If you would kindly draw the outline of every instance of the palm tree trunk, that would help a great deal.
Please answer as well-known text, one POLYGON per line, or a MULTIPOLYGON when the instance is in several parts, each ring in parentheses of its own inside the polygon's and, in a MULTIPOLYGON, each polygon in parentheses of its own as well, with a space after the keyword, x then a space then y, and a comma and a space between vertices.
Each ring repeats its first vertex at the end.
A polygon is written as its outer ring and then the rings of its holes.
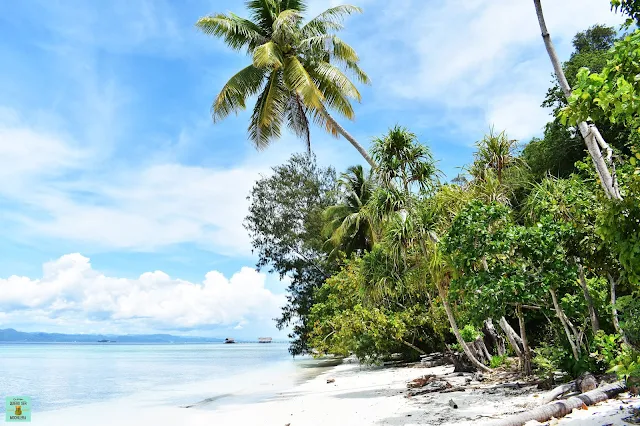
POLYGON ((577 264, 578 266, 579 278, 580 284, 582 288, 589 312, 592 329, 593 333, 597 333, 600 329, 599 322, 589 290, 586 282, 583 264, 578 260, 577 264))
MULTIPOLYGON (((584 140, 601 182, 601 184, 608 198, 616 200, 622 200, 615 175, 615 169, 613 176, 607 164, 608 161, 611 166, 611 149, 604 140, 595 125, 589 125, 585 122, 581 122, 577 125, 584 140), (600 148, 604 149, 607 153, 607 161, 604 159, 600 148)), ((545 46, 554 69, 558 82, 568 100, 572 92, 565 75, 546 26, 540 0, 534 0, 534 4, 545 46)))
POLYGON ((611 297, 612 311, 612 319, 614 327, 616 331, 622 338, 625 344, 629 345, 629 342, 624 332, 621 328, 619 324, 618 314, 616 306, 616 281, 609 272, 607 274, 610 284, 611 297))
POLYGON ((335 129, 335 131, 341 135, 350 142, 353 146, 362 156, 374 170, 378 166, 372 159, 362 145, 337 122, 329 113, 325 108, 319 109, 319 111, 330 125, 335 129))
POLYGON ((447 315, 451 327, 459 345, 461 346, 465 354, 471 363, 477 368, 483 371, 488 372, 493 372, 490 368, 478 361, 462 337, 459 330, 458 326, 447 299, 446 293, 444 289, 441 284, 437 284, 438 291, 447 315))

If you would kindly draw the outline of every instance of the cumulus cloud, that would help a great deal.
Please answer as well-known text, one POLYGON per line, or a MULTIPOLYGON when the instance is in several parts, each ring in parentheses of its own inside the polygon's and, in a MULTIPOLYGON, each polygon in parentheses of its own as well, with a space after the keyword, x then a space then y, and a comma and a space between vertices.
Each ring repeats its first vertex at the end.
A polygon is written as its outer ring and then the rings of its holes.
MULTIPOLYGON (((396 2, 367 2, 366 19, 354 19, 349 36, 362 58, 364 69, 368 70, 373 78, 376 98, 389 103, 389 96, 397 101, 392 104, 408 101, 439 112, 442 120, 449 121, 445 116, 458 118, 460 127, 465 127, 464 118, 471 111, 487 119, 486 127, 475 131, 484 131, 492 124, 513 125, 512 117, 518 114, 520 123, 528 121, 529 125, 516 124, 515 132, 524 138, 538 133, 548 119, 546 112, 531 114, 532 110, 539 108, 551 80, 552 68, 543 45, 533 4, 530 0, 469 0, 452 6, 449 1, 400 0, 396 2), (504 113, 510 115, 505 120, 500 116, 504 113), (508 101, 512 94, 515 100, 508 101)), ((547 24, 561 57, 566 58, 572 49, 571 42, 574 34, 596 23, 612 25, 619 24, 623 19, 609 10, 608 2, 597 0, 576 0, 554 1, 543 1, 547 24)))
POLYGON ((248 324, 269 321, 277 315, 285 300, 283 295, 273 293, 265 287, 266 276, 246 266, 228 278, 216 271, 208 272, 202 282, 191 282, 171 277, 161 271, 146 272, 133 279, 107 276, 92 268, 89 259, 76 253, 65 255, 54 261, 44 264, 42 278, 32 279, 27 277, 13 276, 0 280, 0 309, 2 322, 18 323, 20 319, 28 319, 30 325, 65 325, 67 329, 100 330, 102 326, 115 327, 119 324, 125 324, 125 330, 189 330, 215 326, 235 326, 239 329, 248 324))

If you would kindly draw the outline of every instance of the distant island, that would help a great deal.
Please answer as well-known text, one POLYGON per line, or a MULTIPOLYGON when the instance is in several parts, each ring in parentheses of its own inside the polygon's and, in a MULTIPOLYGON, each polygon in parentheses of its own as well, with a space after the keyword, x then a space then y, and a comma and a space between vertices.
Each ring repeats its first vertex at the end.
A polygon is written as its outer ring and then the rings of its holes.
POLYGON ((113 335, 91 334, 68 334, 54 333, 32 332, 23 332, 11 329, 0 329, 0 342, 13 342, 17 343, 21 342, 34 343, 140 343, 212 343, 223 342, 225 339, 216 338, 198 337, 176 336, 168 334, 132 335, 113 335))

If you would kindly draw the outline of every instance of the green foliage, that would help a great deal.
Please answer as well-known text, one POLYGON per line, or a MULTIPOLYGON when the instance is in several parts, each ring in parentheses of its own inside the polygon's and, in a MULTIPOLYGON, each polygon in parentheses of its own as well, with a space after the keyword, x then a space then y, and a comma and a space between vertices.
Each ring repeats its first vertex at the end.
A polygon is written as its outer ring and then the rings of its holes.
POLYGON ((310 320, 314 326, 311 332, 311 345, 321 354, 329 353, 343 355, 355 354, 362 362, 375 363, 395 352, 404 352, 416 357, 417 353, 406 343, 427 349, 434 348, 438 341, 433 332, 430 313, 423 302, 400 307, 383 303, 371 304, 362 289, 366 279, 361 275, 362 260, 348 261, 341 271, 327 280, 326 284, 317 291, 317 302, 313 307, 310 314, 310 320))
POLYGON ((490 367, 495 369, 504 365, 507 364, 508 359, 508 355, 497 356, 499 355, 493 355, 490 361, 490 367))
POLYGON ((338 203, 327 208, 324 213, 324 232, 328 239, 327 243, 332 247, 332 252, 340 251, 349 256, 354 253, 371 250, 375 240, 375 226, 374 221, 366 207, 372 197, 375 186, 371 173, 367 174, 361 165, 349 167, 346 172, 342 174, 338 182, 338 203))
POLYGON ((640 25, 640 0, 611 0, 611 8, 617 12, 619 11, 629 16, 625 24, 626 26, 630 26, 634 24, 640 25))
POLYGON ((637 348, 640 348, 640 295, 637 291, 634 294, 620 297, 618 297, 616 305, 620 318, 620 325, 630 343, 637 348))
MULTIPOLYGON (((576 162, 584 159, 586 154, 584 142, 580 134, 573 128, 568 128, 557 118, 545 126, 544 137, 541 139, 535 138, 524 147, 522 157, 529 166, 531 174, 535 180, 540 180, 549 175, 557 177, 565 178, 578 170, 573 166, 576 162)), ((569 60, 563 63, 563 69, 570 86, 574 87, 577 82, 577 75, 581 68, 587 67, 594 73, 601 72, 605 67, 610 56, 609 51, 613 46, 618 34, 614 28, 599 25, 595 25, 584 31, 577 33, 573 40, 574 51, 569 60)), ((611 146, 622 150, 629 137, 629 131, 622 126, 598 122, 599 130, 611 146)), ((553 108, 554 115, 558 115, 561 110, 568 105, 567 100, 563 91, 554 78, 554 84, 548 91, 542 106, 553 108)))
POLYGON ((369 77, 359 68, 359 58, 354 49, 334 34, 342 28, 343 17, 362 11, 355 6, 345 5, 332 7, 304 24, 302 15, 306 9, 306 0, 278 0, 262 1, 255 0, 246 2, 252 18, 245 19, 233 14, 217 14, 200 18, 195 25, 204 33, 221 39, 233 50, 246 50, 253 59, 253 63, 236 74, 227 82, 213 102, 212 113, 214 121, 222 120, 231 114, 245 109, 248 101, 257 95, 248 130, 250 139, 260 150, 281 136, 281 130, 284 125, 305 141, 310 150, 310 124, 312 120, 324 127, 334 136, 338 136, 338 130, 327 117, 326 110, 331 109, 349 119, 355 118, 351 101, 361 101, 360 93, 345 72, 349 73, 359 82, 369 84, 369 77))
POLYGON ((249 213, 245 220, 245 226, 252 240, 252 245, 258 256, 257 268, 268 268, 269 272, 276 272, 282 277, 288 276, 290 283, 288 289, 287 302, 277 323, 278 328, 291 327, 293 340, 290 349, 292 354, 303 354, 309 349, 306 342, 308 331, 307 315, 314 302, 313 293, 335 269, 336 265, 328 260, 322 235, 323 222, 322 215, 325 208, 335 203, 335 171, 331 168, 322 168, 317 165, 313 155, 292 155, 286 164, 273 168, 274 175, 262 178, 256 182, 249 197, 249 213))
POLYGON ((482 336, 482 334, 477 328, 470 324, 466 324, 461 330, 460 328, 460 332, 465 342, 472 342, 482 336))
POLYGON ((563 109, 559 114, 562 121, 574 125, 578 122, 592 119, 601 122, 621 123, 634 130, 632 139, 637 141, 640 122, 640 29, 629 35, 615 43, 609 60, 601 72, 593 73, 587 68, 580 69, 577 76, 577 82, 569 102, 569 107, 563 109))
POLYGON ((538 374, 545 377, 552 377, 556 371, 558 371, 562 369, 563 360, 572 355, 563 348, 552 345, 542 341, 539 346, 533 349, 534 355, 532 360, 534 367, 538 374))

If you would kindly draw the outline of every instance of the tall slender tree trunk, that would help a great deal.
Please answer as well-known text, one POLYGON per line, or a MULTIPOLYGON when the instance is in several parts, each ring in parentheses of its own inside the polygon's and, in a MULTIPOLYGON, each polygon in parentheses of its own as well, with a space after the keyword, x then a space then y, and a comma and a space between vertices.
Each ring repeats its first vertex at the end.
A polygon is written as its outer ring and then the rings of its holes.
POLYGON ((576 344, 574 337, 571 332, 568 324, 566 321, 565 315, 558 302, 556 294, 554 290, 550 288, 549 291, 552 297, 552 299, 556 313, 556 315, 562 324, 566 334, 567 338, 572 349, 573 357, 574 355, 575 360, 579 360, 580 356, 580 351, 576 344))
POLYGON ((520 361, 521 369, 524 365, 524 356, 520 344, 519 345, 520 338, 515 331, 507 321, 505 317, 501 317, 499 321, 500 326, 504 332, 511 346, 518 357, 520 361))
POLYGON ((343 136, 346 140, 350 142, 353 146, 362 156, 374 170, 378 166, 369 155, 362 145, 350 134, 331 116, 327 110, 323 108, 319 111, 330 125, 336 132, 343 136))
POLYGON ((629 342, 624 332, 621 328, 619 324, 619 320, 616 305, 616 285, 617 285, 616 281, 610 273, 607 273, 608 279, 610 283, 611 300, 612 310, 612 320, 614 327, 616 331, 622 338, 625 344, 629 345, 629 342))
POLYGON ((590 294, 586 281, 585 277, 584 268, 579 258, 577 262, 578 267, 579 279, 587 305, 589 311, 590 319, 592 330, 594 334, 600 330, 599 321, 595 310, 593 301, 590 294))
POLYGON ((523 368, 523 372, 528 376, 532 375, 531 354, 531 350, 529 346, 525 326, 525 322, 521 304, 517 304, 516 308, 516 312, 518 317, 520 329, 521 338, 523 343, 524 363, 523 368))
MULTIPOLYGON (((595 125, 589 125, 585 122, 581 122, 577 125, 584 140, 597 172, 602 186, 608 198, 616 200, 622 200, 615 175, 615 169, 613 169, 611 148, 606 143, 595 125), (602 156, 601 148, 607 152, 607 162, 602 156), (613 170, 613 174, 609 169, 609 165, 613 170)), ((540 0, 533 0, 541 31, 545 46, 555 72, 558 82, 564 93, 567 99, 571 96, 572 92, 567 80, 556 52, 545 22, 540 0)))
POLYGON ((441 284, 437 284, 438 291, 447 315, 451 327, 459 345, 461 346, 465 354, 471 363, 477 368, 483 371, 488 372, 493 372, 490 368, 478 361, 464 340, 461 335, 454 316, 447 299, 446 291, 441 284))

